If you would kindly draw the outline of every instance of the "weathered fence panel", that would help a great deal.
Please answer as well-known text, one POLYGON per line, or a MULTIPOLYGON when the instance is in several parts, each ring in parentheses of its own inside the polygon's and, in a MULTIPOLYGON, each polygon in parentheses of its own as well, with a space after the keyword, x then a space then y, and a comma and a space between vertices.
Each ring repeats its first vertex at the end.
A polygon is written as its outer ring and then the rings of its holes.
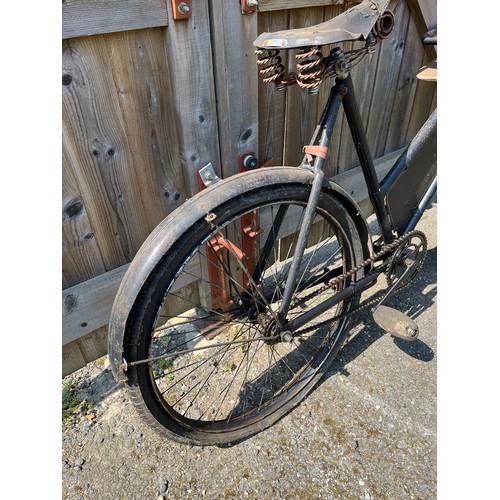
MULTIPOLYGON (((339 14, 355 2, 312 0, 260 0, 258 12, 242 15, 240 1, 202 0, 191 2, 191 18, 175 22, 170 1, 66 0, 63 4, 62 83, 63 117, 62 172, 63 375, 106 353, 106 325, 112 301, 125 270, 146 237, 163 218, 200 189, 196 171, 211 161, 220 176, 226 177, 238 172, 238 156, 253 151, 262 163, 272 159, 272 165, 297 164, 330 91, 326 83, 313 97, 293 86, 283 93, 260 81, 252 44, 258 33, 318 24, 339 14)), ((377 52, 354 69, 353 78, 369 140, 374 147, 378 170, 382 176, 398 149, 406 145, 436 105, 435 85, 415 80, 415 72, 433 56, 422 46, 419 36, 435 17, 435 0, 391 1, 397 24, 394 34, 377 48, 377 52)), ((326 174, 337 177, 361 201, 362 187, 356 167, 358 163, 345 119, 340 114, 326 174)), ((286 54, 291 71, 295 67, 294 54, 286 54)))

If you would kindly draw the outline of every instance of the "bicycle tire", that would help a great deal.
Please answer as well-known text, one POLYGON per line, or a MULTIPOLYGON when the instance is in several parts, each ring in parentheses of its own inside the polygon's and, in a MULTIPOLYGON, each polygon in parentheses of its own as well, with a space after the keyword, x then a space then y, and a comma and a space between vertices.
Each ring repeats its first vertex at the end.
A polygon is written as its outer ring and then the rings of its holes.
MULTIPOLYGON (((208 216, 187 228, 159 261, 143 285, 130 311, 125 334, 125 357, 130 365, 127 372, 129 393, 138 412, 151 427, 170 439, 196 445, 218 445, 243 439, 272 425, 305 397, 325 372, 347 337, 347 319, 335 321, 335 317, 345 313, 357 305, 358 296, 345 301, 326 313, 333 323, 289 342, 254 339, 269 335, 291 259, 302 214, 310 194, 310 185, 297 184, 263 186, 222 202, 208 216), (244 247, 242 231, 250 215, 263 231, 255 237, 253 266, 237 252, 244 247), (213 283, 208 277, 215 264, 228 286, 226 304, 215 301, 213 283), (253 280, 267 240, 273 241, 272 252, 268 252, 264 270, 256 284, 253 280), (278 235, 273 234, 273 225, 281 206, 284 213, 278 235), (214 254, 214 236, 225 241, 214 254), (152 357, 156 360, 140 364, 134 362, 152 357)), ((289 318, 325 299, 325 294, 302 304, 303 297, 312 295, 322 285, 321 276, 333 269, 348 270, 363 261, 361 237, 352 218, 335 194, 323 189, 319 198, 316 216, 302 263, 289 318)), ((349 285, 348 280, 338 285, 338 290, 349 285)))

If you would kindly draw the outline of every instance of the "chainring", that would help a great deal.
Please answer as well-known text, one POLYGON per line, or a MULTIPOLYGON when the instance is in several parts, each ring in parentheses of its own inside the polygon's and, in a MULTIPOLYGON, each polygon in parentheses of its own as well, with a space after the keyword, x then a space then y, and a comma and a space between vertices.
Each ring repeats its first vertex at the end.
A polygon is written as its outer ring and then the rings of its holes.
POLYGON ((397 285, 396 290, 400 290, 409 284, 422 267, 427 251, 427 239, 424 233, 420 231, 412 231, 396 249, 388 260, 385 275, 387 283, 389 287, 402 277, 404 272, 410 267, 410 272, 397 285))

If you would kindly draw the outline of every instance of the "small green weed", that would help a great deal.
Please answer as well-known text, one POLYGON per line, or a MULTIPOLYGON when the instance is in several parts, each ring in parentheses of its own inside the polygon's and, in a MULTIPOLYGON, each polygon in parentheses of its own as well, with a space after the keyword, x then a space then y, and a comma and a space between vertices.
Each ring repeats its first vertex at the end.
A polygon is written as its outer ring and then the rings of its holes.
MULTIPOLYGON (((75 397, 75 388, 72 383, 68 382, 63 385, 62 392, 62 423, 66 425, 72 423, 78 414, 82 411, 86 404, 86 400, 80 401, 75 397)), ((93 404, 89 402, 86 407, 88 409, 92 408, 93 404)))
POLYGON ((224 371, 228 372, 232 372, 236 367, 236 365, 231 361, 224 361, 221 366, 223 370, 224 371))

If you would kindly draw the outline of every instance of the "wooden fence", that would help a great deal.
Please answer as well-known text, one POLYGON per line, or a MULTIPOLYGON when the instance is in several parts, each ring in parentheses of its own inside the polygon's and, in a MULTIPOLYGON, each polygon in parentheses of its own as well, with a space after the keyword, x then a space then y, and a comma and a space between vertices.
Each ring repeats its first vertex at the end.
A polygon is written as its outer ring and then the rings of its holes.
MULTIPOLYGON (((150 232, 165 216, 198 191, 197 171, 211 161, 221 178, 237 173, 239 154, 253 151, 262 163, 272 159, 273 165, 296 165, 301 161, 301 146, 306 144, 329 92, 326 83, 314 97, 294 87, 282 92, 260 82, 252 42, 260 32, 315 25, 348 9, 342 0, 260 0, 256 13, 242 14, 240 0, 192 0, 186 19, 174 20, 171 0, 63 0, 63 50, 62 54, 63 132, 62 260, 63 282, 63 376, 106 353, 107 322, 116 290, 129 262, 150 232)), ((436 24, 436 0, 394 0, 389 4, 396 17, 396 28, 390 38, 378 46, 377 52, 354 69, 353 78, 369 140, 381 173, 389 168, 398 151, 408 143, 436 105, 436 86, 414 79, 417 70, 436 55, 434 47, 423 48, 419 35, 436 24)), ((344 118, 337 122, 327 173, 342 182, 360 202, 366 196, 359 181, 358 163, 344 118)))

